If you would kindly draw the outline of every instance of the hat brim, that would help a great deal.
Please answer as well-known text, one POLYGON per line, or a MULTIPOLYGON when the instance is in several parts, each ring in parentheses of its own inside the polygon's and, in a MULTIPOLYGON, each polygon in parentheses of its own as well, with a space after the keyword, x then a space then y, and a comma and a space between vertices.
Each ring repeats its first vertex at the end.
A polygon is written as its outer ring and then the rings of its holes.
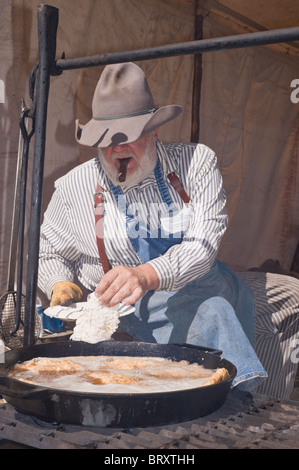
POLYGON ((170 105, 159 108, 155 113, 126 117, 120 119, 98 120, 92 119, 85 125, 81 125, 76 119, 76 139, 80 144, 92 147, 102 147, 100 148, 110 147, 135 141, 171 120, 177 117, 182 112, 182 107, 175 105, 170 105))

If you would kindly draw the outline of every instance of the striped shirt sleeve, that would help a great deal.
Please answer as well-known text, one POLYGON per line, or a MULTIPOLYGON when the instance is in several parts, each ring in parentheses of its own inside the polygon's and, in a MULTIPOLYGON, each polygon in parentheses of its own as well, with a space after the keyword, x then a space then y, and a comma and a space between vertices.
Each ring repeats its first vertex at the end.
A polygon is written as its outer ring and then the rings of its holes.
POLYGON ((54 284, 58 282, 67 281, 73 281, 75 272, 73 263, 79 255, 76 249, 76 243, 70 230, 70 222, 66 208, 58 188, 53 195, 51 202, 45 214, 40 240, 39 273, 39 286, 50 298, 54 284))

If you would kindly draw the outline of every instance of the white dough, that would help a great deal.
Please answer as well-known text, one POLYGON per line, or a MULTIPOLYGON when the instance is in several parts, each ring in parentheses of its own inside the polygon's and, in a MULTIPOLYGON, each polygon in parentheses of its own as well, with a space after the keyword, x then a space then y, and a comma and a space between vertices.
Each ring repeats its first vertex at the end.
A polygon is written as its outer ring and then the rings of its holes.
POLYGON ((82 341, 94 344, 101 341, 106 341, 111 339, 111 337, 116 330, 119 324, 119 306, 112 307, 102 306, 100 305, 98 297, 97 298, 93 292, 89 297, 89 298, 80 316, 77 320, 72 335, 70 339, 76 341, 82 341))

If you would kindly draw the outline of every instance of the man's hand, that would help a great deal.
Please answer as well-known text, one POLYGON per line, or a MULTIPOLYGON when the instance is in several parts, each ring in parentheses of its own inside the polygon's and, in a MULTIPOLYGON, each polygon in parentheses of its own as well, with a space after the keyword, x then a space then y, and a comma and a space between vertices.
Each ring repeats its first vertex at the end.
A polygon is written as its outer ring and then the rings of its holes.
POLYGON ((60 304, 65 306, 69 305, 74 302, 82 300, 83 295, 81 290, 76 284, 69 282, 61 282, 55 284, 53 288, 52 296, 50 304, 50 307, 52 307, 60 304))
POLYGON ((119 266, 114 268, 104 275, 94 292, 100 297, 100 304, 112 307, 123 301, 123 305, 130 305, 136 302, 145 294, 147 290, 154 290, 158 288, 159 282, 157 274, 153 267, 147 263, 136 267, 131 267, 119 266))

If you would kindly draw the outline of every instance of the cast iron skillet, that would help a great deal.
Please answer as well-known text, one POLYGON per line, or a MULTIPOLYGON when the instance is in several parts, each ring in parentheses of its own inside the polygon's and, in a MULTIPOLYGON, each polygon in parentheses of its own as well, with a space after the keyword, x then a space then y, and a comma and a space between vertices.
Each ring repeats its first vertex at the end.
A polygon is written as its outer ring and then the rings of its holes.
POLYGON ((207 353, 207 348, 200 347, 138 342, 126 342, 110 341, 94 344, 72 341, 40 344, 9 351, 5 354, 5 363, 0 365, 0 394, 19 412, 50 422, 112 428, 141 427, 163 425, 192 420, 208 414, 219 408, 225 401, 232 382, 237 372, 235 366, 228 361, 210 352, 217 352, 212 350, 207 353), (125 393, 115 394, 100 393, 78 392, 43 387, 23 382, 7 376, 6 371, 16 363, 40 357, 94 356, 93 355, 132 356, 144 356, 169 358, 177 361, 184 360, 201 364, 208 368, 226 367, 230 374, 230 378, 221 383, 192 389, 167 392, 129 394, 125 393))

